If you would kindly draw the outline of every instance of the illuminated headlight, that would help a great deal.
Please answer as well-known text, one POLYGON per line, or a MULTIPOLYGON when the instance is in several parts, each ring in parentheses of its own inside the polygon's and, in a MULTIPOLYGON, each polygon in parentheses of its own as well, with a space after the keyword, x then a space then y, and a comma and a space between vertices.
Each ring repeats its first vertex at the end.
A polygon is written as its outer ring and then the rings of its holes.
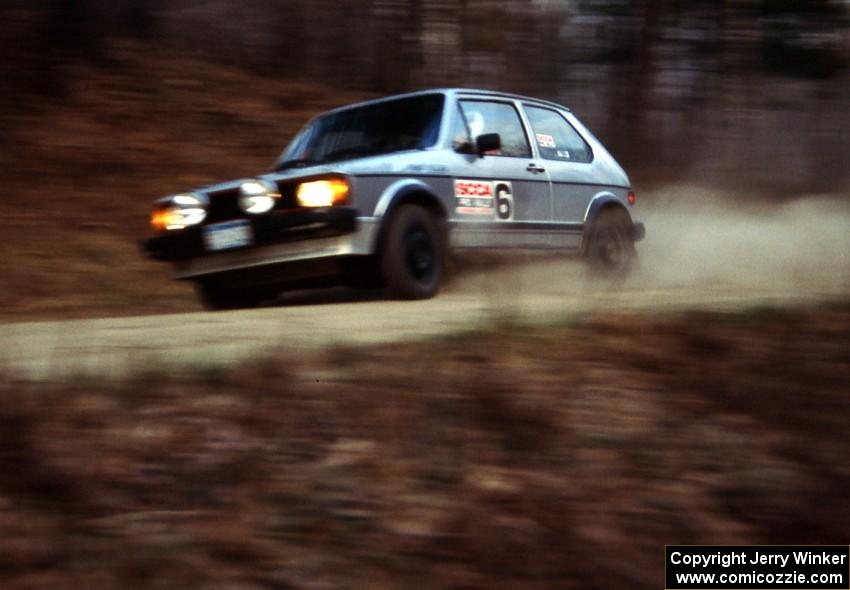
POLYGON ((348 198, 350 189, 347 181, 342 178, 335 178, 306 182, 299 184, 296 191, 296 197, 298 205, 304 207, 328 207, 344 203, 348 198))
POLYGON ((151 216, 151 226, 157 231, 182 229, 189 226, 200 224, 207 216, 208 199, 204 194, 186 193, 172 196, 162 200, 151 216))
POLYGON ((250 180, 242 183, 240 187, 239 196, 239 208, 246 213, 253 214, 262 214, 268 212, 274 207, 276 202, 280 197, 277 187, 273 183, 260 180, 250 180))

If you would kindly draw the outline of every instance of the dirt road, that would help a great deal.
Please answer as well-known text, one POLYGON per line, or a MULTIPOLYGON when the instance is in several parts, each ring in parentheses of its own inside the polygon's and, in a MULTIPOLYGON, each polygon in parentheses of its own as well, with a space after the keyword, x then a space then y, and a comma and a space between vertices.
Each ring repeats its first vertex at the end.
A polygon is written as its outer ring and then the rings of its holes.
POLYGON ((244 311, 6 324, 0 326, 0 364, 16 375, 38 378, 75 374, 114 375, 144 367, 217 365, 281 351, 297 352, 318 347, 384 342, 446 334, 504 320, 552 322, 593 311, 734 307, 792 303, 850 296, 850 205, 845 198, 810 198, 777 207, 735 205, 692 190, 688 192, 671 190, 657 198, 635 216, 647 222, 647 240, 639 245, 642 264, 638 272, 619 285, 589 279, 577 261, 548 260, 460 274, 436 299, 422 302, 395 302, 347 291, 288 295, 281 306, 244 311))

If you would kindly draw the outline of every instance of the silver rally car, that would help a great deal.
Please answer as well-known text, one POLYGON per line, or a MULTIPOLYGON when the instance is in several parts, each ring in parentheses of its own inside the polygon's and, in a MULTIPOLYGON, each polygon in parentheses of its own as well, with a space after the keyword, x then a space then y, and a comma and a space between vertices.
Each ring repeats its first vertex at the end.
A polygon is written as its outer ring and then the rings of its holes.
POLYGON ((581 255, 596 272, 617 275, 625 274, 636 260, 634 243, 644 236, 644 225, 632 221, 629 211, 635 200, 627 174, 586 127, 565 107, 542 100, 484 90, 440 89, 383 98, 328 111, 309 122, 290 143, 269 173, 169 196, 157 201, 150 222, 156 234, 144 242, 144 251, 152 258, 173 263, 175 279, 195 281, 204 302, 213 309, 249 307, 286 289, 336 284, 341 279, 361 285, 386 287, 392 296, 407 299, 430 298, 439 290, 448 251, 477 248, 499 253, 519 249, 554 249, 581 255))

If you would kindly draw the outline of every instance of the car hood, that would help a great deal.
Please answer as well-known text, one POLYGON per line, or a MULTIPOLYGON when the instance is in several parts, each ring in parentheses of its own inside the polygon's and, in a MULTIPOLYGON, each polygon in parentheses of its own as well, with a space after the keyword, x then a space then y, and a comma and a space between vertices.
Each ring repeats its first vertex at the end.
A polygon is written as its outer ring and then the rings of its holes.
POLYGON ((412 150, 390 154, 370 156, 341 161, 297 167, 284 170, 262 173, 255 176, 230 180, 198 188, 195 192, 213 193, 236 189, 245 181, 254 178, 278 182, 335 174, 351 175, 390 174, 433 172, 446 172, 445 167, 434 166, 427 163, 432 157, 434 150, 412 150))

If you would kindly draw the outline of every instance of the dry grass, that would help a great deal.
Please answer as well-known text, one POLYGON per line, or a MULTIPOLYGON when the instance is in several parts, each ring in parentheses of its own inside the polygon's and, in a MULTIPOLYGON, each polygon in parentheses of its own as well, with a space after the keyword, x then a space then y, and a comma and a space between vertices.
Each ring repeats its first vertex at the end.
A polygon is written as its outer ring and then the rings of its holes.
POLYGON ((657 318, 627 315, 589 320, 573 327, 531 328, 513 326, 431 342, 376 348, 338 349, 300 360, 281 354, 242 368, 165 376, 153 369, 120 383, 78 381, 52 385, 5 382, 0 387, 0 583, 6 590, 72 588, 326 589, 347 588, 657 588, 662 580, 663 544, 842 543, 850 522, 847 418, 850 414, 850 306, 799 311, 754 310, 733 315, 696 313, 657 318))

